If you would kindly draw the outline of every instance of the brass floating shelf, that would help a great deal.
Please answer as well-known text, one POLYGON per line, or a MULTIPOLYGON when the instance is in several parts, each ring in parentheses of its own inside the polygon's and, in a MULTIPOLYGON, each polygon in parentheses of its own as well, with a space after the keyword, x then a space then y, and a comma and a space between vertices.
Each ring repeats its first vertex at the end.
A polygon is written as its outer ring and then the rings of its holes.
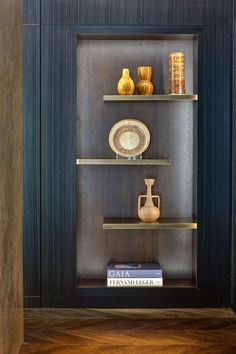
POLYGON ((191 95, 167 95, 164 94, 160 95, 104 95, 103 97, 103 101, 106 102, 122 102, 127 101, 129 102, 158 101, 181 102, 182 101, 188 102, 193 101, 198 101, 198 96, 197 94, 191 95))
POLYGON ((135 160, 117 159, 77 159, 76 162, 77 165, 136 165, 152 165, 169 166, 171 161, 168 159, 141 159, 135 160))
POLYGON ((121 229, 125 230, 129 229, 133 230, 142 229, 142 230, 147 229, 189 229, 193 230, 197 229, 197 223, 195 220, 191 219, 176 218, 164 219, 160 219, 156 222, 148 223, 143 222, 138 219, 118 219, 113 218, 115 219, 104 219, 103 228, 103 229, 116 230, 121 230, 121 229))
MULTIPOLYGON (((158 289, 169 288, 193 288, 196 286, 194 280, 190 279, 164 279, 163 282, 163 287, 158 287, 158 289)), ((102 280, 94 279, 96 280, 90 279, 82 279, 80 280, 79 281, 78 286, 80 289, 85 288, 100 288, 115 289, 113 288, 107 287, 107 285, 106 280, 102 280)), ((125 287, 122 288, 125 289, 125 287)))

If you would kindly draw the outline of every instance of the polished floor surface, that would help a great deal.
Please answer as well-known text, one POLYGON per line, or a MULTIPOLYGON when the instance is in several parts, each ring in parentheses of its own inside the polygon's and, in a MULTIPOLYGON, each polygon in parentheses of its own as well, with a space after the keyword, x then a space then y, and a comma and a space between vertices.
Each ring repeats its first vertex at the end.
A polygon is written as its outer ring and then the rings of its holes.
POLYGON ((209 353, 236 354, 236 315, 229 309, 137 309, 127 310, 67 309, 34 309, 25 311, 25 343, 20 354, 38 353, 53 354, 124 354, 128 353, 137 354, 170 354, 204 354, 209 353))

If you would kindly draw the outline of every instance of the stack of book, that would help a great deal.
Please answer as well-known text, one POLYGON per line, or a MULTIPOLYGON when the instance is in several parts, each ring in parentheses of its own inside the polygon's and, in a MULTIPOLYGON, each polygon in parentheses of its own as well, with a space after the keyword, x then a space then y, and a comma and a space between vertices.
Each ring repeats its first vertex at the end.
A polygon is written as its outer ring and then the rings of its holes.
POLYGON ((127 262, 129 263, 109 263, 107 267, 107 286, 110 287, 163 287, 163 278, 161 266, 158 262, 152 263, 133 263, 127 262))

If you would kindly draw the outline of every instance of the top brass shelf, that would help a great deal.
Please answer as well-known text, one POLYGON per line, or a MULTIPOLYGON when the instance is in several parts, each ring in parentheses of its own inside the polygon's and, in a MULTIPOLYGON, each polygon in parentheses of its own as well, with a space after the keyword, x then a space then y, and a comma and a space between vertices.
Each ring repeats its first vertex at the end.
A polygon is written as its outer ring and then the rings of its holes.
POLYGON ((180 102, 184 102, 196 101, 198 100, 198 96, 197 94, 191 95, 167 95, 164 94, 160 95, 111 95, 104 95, 103 97, 103 101, 106 102, 110 101, 111 102, 125 102, 123 101, 134 102, 159 101, 180 102))

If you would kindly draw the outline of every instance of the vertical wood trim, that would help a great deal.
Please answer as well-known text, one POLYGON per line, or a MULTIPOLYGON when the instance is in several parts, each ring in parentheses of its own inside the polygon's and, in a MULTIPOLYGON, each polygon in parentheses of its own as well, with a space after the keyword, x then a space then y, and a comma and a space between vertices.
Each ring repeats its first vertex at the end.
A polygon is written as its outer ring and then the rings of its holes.
MULTIPOLYGON (((232 101, 232 158, 232 261, 231 265, 232 269, 232 275, 231 279, 232 283, 231 292, 231 302, 233 307, 236 313, 236 15, 233 21, 233 29, 232 27, 233 33, 232 39, 233 53, 233 70, 232 101)), ((234 0, 234 9, 233 14, 236 10, 236 4, 234 0)))
POLYGON ((26 24, 40 24, 41 2, 41 0, 23 0, 23 23, 26 24))
POLYGON ((22 231, 22 4, 21 0, 0 0, 0 49, 1 53, 0 58, 0 106, 0 354, 19 353, 21 347, 23 343, 24 326, 23 323, 23 278, 22 231))
POLYGON ((230 25, 226 26, 210 26, 206 27, 205 34, 203 56, 204 54, 204 69, 201 74, 200 80, 202 81, 204 92, 200 98, 203 110, 199 112, 199 131, 201 136, 199 150, 199 164, 198 193, 200 202, 198 210, 199 216, 199 230, 200 234, 198 251, 200 259, 199 258, 198 268, 202 281, 202 288, 209 303, 217 299, 218 303, 226 306, 230 306, 230 274, 231 230, 230 226, 231 218, 231 121, 230 91, 231 63, 230 25))
POLYGON ((34 26, 28 25, 24 27, 24 53, 23 82, 24 86, 23 103, 23 191, 23 204, 24 202, 23 215, 24 255, 24 292, 25 296, 41 296, 41 283, 40 285, 41 269, 40 265, 41 255, 40 249, 41 237, 40 233, 41 225, 40 212, 41 192, 41 170, 40 153, 41 145, 40 136, 41 132, 40 121, 40 26, 34 26))
POLYGON ((42 86, 41 90, 42 104, 41 117, 42 141, 41 145, 42 167, 42 279, 42 296, 65 296, 70 289, 72 277, 75 281, 76 263, 76 250, 73 246, 76 235, 76 119, 76 47, 75 36, 68 26, 43 26, 42 31, 42 86))

